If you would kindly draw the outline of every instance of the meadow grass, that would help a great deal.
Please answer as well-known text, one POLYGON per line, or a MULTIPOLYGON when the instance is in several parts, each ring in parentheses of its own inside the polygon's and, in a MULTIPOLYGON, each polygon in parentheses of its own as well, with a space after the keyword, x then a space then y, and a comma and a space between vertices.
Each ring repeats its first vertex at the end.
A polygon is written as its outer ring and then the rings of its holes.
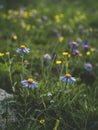
MULTIPOLYGON (((1 19, 0 44, 1 45, 0 52, 0 84, 1 82, 0 88, 4 89, 10 93, 14 95, 13 109, 15 109, 15 121, 11 121, 6 118, 6 128, 4 129, 11 130, 54 130, 98 130, 98 104, 97 100, 98 96, 98 62, 97 58, 98 54, 97 44, 98 34, 97 17, 98 11, 96 10, 97 6, 93 1, 89 1, 89 8, 86 8, 82 1, 74 1, 76 2, 60 0, 48 1, 42 0, 41 2, 37 1, 33 3, 31 0, 26 6, 25 1, 21 2, 20 8, 18 4, 14 9, 14 4, 5 6, 2 8, 0 14, 1 19), (91 8, 94 4, 95 6, 91 8)), ((85 2, 88 4, 88 1, 85 2)))

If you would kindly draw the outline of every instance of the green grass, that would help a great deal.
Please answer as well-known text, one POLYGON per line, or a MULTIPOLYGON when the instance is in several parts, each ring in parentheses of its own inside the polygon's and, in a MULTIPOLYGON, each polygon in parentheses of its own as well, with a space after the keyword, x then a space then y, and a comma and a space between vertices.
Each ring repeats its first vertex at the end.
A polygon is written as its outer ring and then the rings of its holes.
POLYGON ((98 37, 97 14, 98 14, 97 7, 98 5, 93 1, 76 1, 53 0, 45 1, 47 0, 28 1, 24 1, 19 2, 13 1, 9 3, 3 2, 4 6, 0 13, 1 20, 0 21, 0 62, 0 88, 4 89, 8 92, 14 95, 15 102, 13 105, 16 110, 16 120, 15 122, 7 120, 6 127, 7 130, 13 129, 16 130, 68 130, 98 130, 98 104, 97 100, 98 96, 98 57, 98 49, 97 41, 98 37), (68 48, 68 43, 71 41, 76 41, 79 37, 82 41, 77 49, 79 49, 81 56, 76 55, 73 57, 72 52, 73 48, 68 48), (21 80, 32 78, 38 83, 38 88, 26 87, 21 84, 21 80), (60 80, 60 76, 64 76, 66 73, 70 73, 77 81, 73 83, 65 83, 60 80), (16 51, 21 45, 24 45, 31 50, 26 54, 17 53, 16 51), (54 53, 56 54, 54 60, 46 60, 42 57, 48 52, 50 56, 54 53), (85 41, 89 41, 88 42, 91 48, 86 54, 82 46, 85 41), (91 72, 86 71, 84 68, 84 64, 88 62, 91 63, 93 67, 91 72), (29 64, 27 65, 24 64, 24 60, 28 60, 29 64), (69 53, 65 56, 61 53, 65 51, 69 53), (25 5, 25 10, 20 11, 20 7, 24 7, 25 5), (59 59, 62 63, 60 64, 55 64, 59 59), (94 47, 95 51, 90 50, 94 47), (56 36, 60 34, 60 38, 56 36))

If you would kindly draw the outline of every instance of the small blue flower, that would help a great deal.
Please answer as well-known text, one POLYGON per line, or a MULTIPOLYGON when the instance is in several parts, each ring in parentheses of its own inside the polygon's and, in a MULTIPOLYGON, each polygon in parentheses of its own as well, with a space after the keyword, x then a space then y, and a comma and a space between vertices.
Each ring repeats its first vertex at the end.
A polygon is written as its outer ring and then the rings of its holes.
POLYGON ((26 65, 30 65, 29 64, 28 60, 24 60, 24 64, 26 65))
POLYGON ((77 38, 76 41, 77 43, 81 43, 83 41, 79 38, 77 38))
POLYGON ((56 30, 53 30, 53 31, 58 39, 59 37, 60 39, 61 35, 58 30, 54 29, 56 30))
POLYGON ((75 82, 77 80, 75 78, 71 76, 72 75, 68 73, 64 76, 61 76, 60 79, 61 80, 64 82, 75 82))
POLYGON ((84 66, 85 70, 90 71, 92 71, 92 64, 88 63, 85 63, 84 66))
POLYGON ((38 83, 33 80, 32 78, 29 78, 26 80, 21 81, 22 84, 27 87, 31 87, 36 88, 38 83))
POLYGON ((68 43, 68 47, 77 47, 79 44, 76 42, 72 41, 68 43))
POLYGON ((76 49, 75 48, 72 52, 73 55, 80 55, 80 51, 76 49))
POLYGON ((43 56, 45 58, 43 59, 50 60, 51 60, 51 56, 47 53, 43 56))
POLYGON ((88 45, 88 41, 85 41, 82 46, 87 52, 90 48, 89 43, 88 45))
POLYGON ((27 49, 25 45, 21 45, 20 48, 19 48, 15 51, 18 53, 23 53, 21 52, 25 53, 29 53, 29 49, 30 50, 28 47, 27 49))

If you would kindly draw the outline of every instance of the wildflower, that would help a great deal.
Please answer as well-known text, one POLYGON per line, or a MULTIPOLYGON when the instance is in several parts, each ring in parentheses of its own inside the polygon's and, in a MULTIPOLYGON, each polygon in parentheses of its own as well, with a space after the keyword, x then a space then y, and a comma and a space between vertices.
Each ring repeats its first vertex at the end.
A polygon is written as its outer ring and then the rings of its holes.
POLYGON ((82 46, 85 50, 86 51, 87 51, 91 48, 90 47, 87 41, 85 41, 82 46))
POLYGON ((86 55, 90 55, 90 51, 88 51, 87 50, 86 55))
POLYGON ((9 55, 10 53, 11 52, 6 52, 6 55, 9 55))
POLYGON ((18 35, 12 34, 11 35, 12 41, 16 41, 18 37, 16 36, 18 35))
POLYGON ((79 38, 77 38, 76 41, 77 43, 81 43, 83 41, 79 38))
POLYGON ((46 21, 48 21, 48 17, 47 16, 43 16, 43 20, 46 21))
POLYGON ((36 82, 31 78, 29 78, 26 80, 21 81, 22 84, 27 87, 31 87, 36 88, 37 86, 37 82, 36 82))
POLYGON ((28 60, 24 60, 24 64, 28 65, 29 64, 28 60))
POLYGON ((62 35, 61 37, 60 35, 59 40, 60 43, 64 41, 64 37, 62 35))
POLYGON ((54 102, 54 100, 50 100, 50 103, 53 104, 54 102))
POLYGON ((28 24, 26 27, 26 29, 28 32, 31 28, 32 27, 28 24))
POLYGON ((51 56, 47 53, 43 56, 45 58, 43 59, 51 60, 51 56))
POLYGON ((54 29, 53 32, 54 34, 55 32, 56 37, 59 38, 61 37, 61 35, 58 30, 54 29))
POLYGON ((0 57, 3 57, 4 55, 5 54, 0 52, 0 57))
POLYGON ((39 121, 42 126, 45 122, 45 120, 44 119, 40 119, 40 121, 39 121))
POLYGON ((71 76, 72 75, 68 73, 64 76, 61 76, 60 79, 61 80, 64 82, 73 82, 77 80, 75 78, 71 76))
POLYGON ((90 48, 91 53, 92 52, 96 52, 96 49, 94 48, 90 48))
POLYGON ((92 64, 88 63, 85 63, 84 66, 85 70, 90 71, 92 71, 92 64))
POLYGON ((81 52, 79 56, 83 56, 81 52))
POLYGON ((52 96, 52 93, 50 92, 49 91, 47 95, 49 96, 52 96))
POLYGON ((62 52, 62 55, 67 56, 68 54, 68 52, 62 52))
POLYGON ((68 58, 71 58, 71 54, 68 54, 68 58))
POLYGON ((18 53, 23 53, 21 52, 28 53, 30 49, 25 46, 26 45, 21 45, 20 48, 19 48, 15 51, 18 53))
POLYGON ((54 17, 57 23, 61 22, 60 21, 60 16, 59 15, 55 15, 55 17, 54 17))
POLYGON ((89 50, 90 46, 88 45, 83 45, 83 47, 85 50, 89 50))
POLYGON ((73 55, 80 55, 80 51, 76 49, 75 48, 72 52, 73 55))
POLYGON ((62 61, 58 60, 56 62, 57 66, 58 65, 62 63, 62 61))
POLYGON ((77 47, 79 44, 76 42, 72 41, 68 43, 68 46, 71 47, 77 47))

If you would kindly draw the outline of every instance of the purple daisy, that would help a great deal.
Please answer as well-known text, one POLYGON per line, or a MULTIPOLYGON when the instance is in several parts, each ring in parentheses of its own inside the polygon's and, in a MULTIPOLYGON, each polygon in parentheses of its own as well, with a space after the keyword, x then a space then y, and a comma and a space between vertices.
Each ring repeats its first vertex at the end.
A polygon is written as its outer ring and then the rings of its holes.
POLYGON ((68 43, 68 46, 71 47, 77 47, 79 44, 76 42, 72 41, 68 43))
POLYGON ((92 64, 88 63, 85 63, 84 66, 85 70, 90 71, 92 71, 92 64))
POLYGON ((29 53, 29 49, 30 50, 28 47, 27 49, 25 45, 21 45, 20 48, 19 48, 15 51, 18 53, 23 53, 21 52, 25 53, 29 53))
POLYGON ((75 48, 72 52, 73 55, 80 55, 80 51, 76 49, 75 48))
POLYGON ((61 80, 64 82, 71 82, 69 83, 74 82, 77 80, 75 78, 71 76, 72 75, 68 73, 64 76, 61 76, 60 79, 61 80))
POLYGON ((45 58, 43 59, 50 60, 51 60, 51 56, 47 53, 43 56, 45 58))
POLYGON ((91 48, 90 47, 87 41, 85 41, 82 46, 85 50, 86 51, 87 51, 91 48))
POLYGON ((24 86, 29 87, 36 88, 38 83, 33 80, 32 78, 29 78, 26 80, 21 81, 21 82, 24 86))

